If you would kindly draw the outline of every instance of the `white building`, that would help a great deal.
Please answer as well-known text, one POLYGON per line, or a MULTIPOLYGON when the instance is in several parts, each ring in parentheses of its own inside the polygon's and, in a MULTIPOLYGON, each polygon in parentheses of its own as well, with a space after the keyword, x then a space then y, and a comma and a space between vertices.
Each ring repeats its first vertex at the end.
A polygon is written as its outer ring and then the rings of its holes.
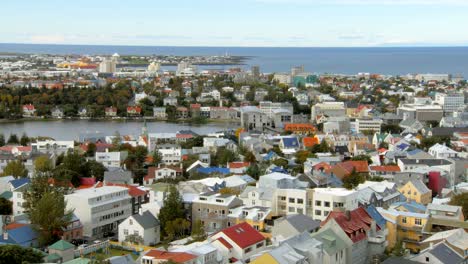
POLYGON ((447 94, 441 93, 436 93, 435 98, 435 102, 440 105, 441 105, 445 113, 446 112, 455 112, 460 110, 464 108, 465 106, 464 98, 464 94, 462 93, 451 93, 447 94))
POLYGON ((140 243, 147 245, 157 245, 160 241, 160 224, 158 220, 151 212, 147 211, 143 212, 141 208, 139 213, 129 217, 119 224, 118 229, 118 238, 119 242, 129 241, 133 242, 134 241, 140 240, 140 243))
POLYGON ((116 66, 117 64, 115 60, 114 59, 110 59, 106 58, 99 64, 99 72, 102 73, 112 73, 116 72, 116 66))
POLYGON ((113 168, 120 167, 122 163, 126 158, 128 156, 128 152, 124 151, 120 152, 119 151, 113 152, 105 151, 107 152, 96 152, 95 155, 95 160, 100 163, 101 163, 107 168, 113 168))
POLYGON ((346 112, 345 109, 344 102, 322 102, 324 103, 317 104, 313 106, 312 105, 311 114, 311 120, 315 120, 317 115, 325 115, 329 117, 340 116, 345 116, 346 112))
POLYGON ((381 119, 371 119, 359 118, 358 120, 357 118, 355 124, 356 128, 356 132, 358 133, 362 133, 363 131, 367 131, 380 132, 381 126, 383 122, 381 119))
POLYGON ((128 188, 117 186, 104 186, 99 188, 92 188, 77 190, 71 194, 65 195, 65 199, 67 203, 67 209, 72 209, 83 225, 83 235, 91 237, 101 237, 106 232, 113 232, 117 231, 118 225, 132 214, 132 207, 131 198, 128 193, 128 188))
POLYGON ((434 145, 428 150, 429 154, 436 158, 442 159, 449 158, 457 158, 459 154, 459 153, 450 148, 445 145, 437 143, 437 144, 434 145))
POLYGON ((74 148, 74 141, 64 141, 46 140, 40 141, 38 140, 37 142, 31 143, 32 149, 33 151, 37 151, 43 153, 64 153, 74 148))
POLYGON ((313 219, 322 221, 326 219, 329 213, 337 209, 349 210, 350 211, 358 208, 358 192, 354 190, 348 190, 344 188, 315 188, 313 196, 313 219))

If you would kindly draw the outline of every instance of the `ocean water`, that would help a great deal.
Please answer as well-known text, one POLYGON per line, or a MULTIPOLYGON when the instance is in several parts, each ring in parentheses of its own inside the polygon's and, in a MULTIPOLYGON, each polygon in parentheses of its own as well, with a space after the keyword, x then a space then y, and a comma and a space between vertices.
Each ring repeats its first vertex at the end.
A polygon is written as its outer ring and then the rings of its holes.
MULTIPOLYGON (((60 45, 38 44, 0 44, 0 53, 4 52, 60 54, 91 54, 111 55, 116 52, 122 55, 149 55, 153 54, 170 55, 221 55, 225 54, 250 57, 241 67, 247 69, 254 65, 260 66, 260 70, 267 73, 278 72, 288 72, 292 66, 304 65, 306 72, 353 74, 364 72, 397 75, 412 73, 448 73, 456 75, 460 74, 466 78, 468 77, 468 47, 389 47, 367 48, 271 48, 245 47, 179 47, 157 46, 116 46, 94 45, 60 45)), ((227 69, 232 66, 208 66, 217 69, 227 69)))

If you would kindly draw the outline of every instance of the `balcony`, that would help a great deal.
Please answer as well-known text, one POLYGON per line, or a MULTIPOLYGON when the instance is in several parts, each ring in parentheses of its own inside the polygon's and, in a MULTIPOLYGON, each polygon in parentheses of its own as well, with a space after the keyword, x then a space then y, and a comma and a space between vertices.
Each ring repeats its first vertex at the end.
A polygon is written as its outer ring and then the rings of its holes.
POLYGON ((384 236, 376 235, 378 236, 374 236, 368 237, 368 242, 371 243, 380 244, 384 243, 386 244, 385 247, 388 243, 388 241, 387 241, 385 236, 384 236))

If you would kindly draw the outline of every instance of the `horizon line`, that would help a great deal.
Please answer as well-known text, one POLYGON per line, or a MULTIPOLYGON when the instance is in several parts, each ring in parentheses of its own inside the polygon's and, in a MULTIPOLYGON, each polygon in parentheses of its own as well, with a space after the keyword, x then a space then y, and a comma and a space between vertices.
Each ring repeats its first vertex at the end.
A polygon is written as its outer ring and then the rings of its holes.
POLYGON ((361 46, 223 46, 225 45, 214 46, 206 45, 208 46, 198 45, 154 45, 122 44, 79 44, 57 43, 28 43, 6 42, 0 42, 0 45, 43 45, 66 46, 104 46, 127 47, 165 47, 188 48, 468 48, 468 44, 464 44, 456 45, 452 44, 442 45, 431 44, 423 45, 425 44, 413 45, 383 45, 361 46))

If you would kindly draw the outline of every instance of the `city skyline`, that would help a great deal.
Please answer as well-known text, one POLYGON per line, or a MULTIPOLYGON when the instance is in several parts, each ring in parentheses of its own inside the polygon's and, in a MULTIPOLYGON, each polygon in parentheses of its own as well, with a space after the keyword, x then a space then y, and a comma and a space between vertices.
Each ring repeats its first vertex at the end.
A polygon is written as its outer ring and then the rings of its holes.
POLYGON ((408 1, 394 0, 375 1, 369 0, 333 0, 329 1, 283 0, 242 0, 231 3, 209 0, 193 2, 184 0, 170 2, 148 1, 144 0, 122 3, 106 0, 94 2, 87 0, 59 5, 59 1, 46 0, 41 2, 29 1, 19 1, 2 3, 5 13, 0 19, 0 23, 10 26, 0 28, 0 43, 129 45, 142 46, 199 46, 292 47, 382 47, 405 46, 468 46, 468 36, 459 33, 468 22, 463 7, 468 7, 468 1, 458 0, 446 1, 442 4, 433 0, 412 0, 408 1))

